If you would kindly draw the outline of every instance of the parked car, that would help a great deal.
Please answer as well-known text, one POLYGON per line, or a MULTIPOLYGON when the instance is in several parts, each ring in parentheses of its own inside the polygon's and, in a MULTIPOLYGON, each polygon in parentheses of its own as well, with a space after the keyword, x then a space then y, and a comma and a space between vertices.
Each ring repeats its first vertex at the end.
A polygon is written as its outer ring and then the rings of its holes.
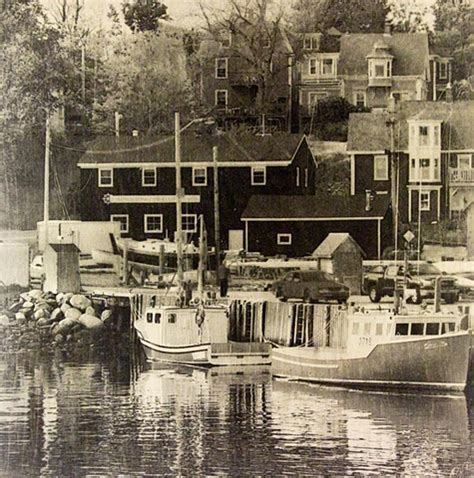
POLYGON ((288 273, 281 279, 273 283, 272 288, 275 293, 276 297, 283 301, 290 299, 301 299, 305 302, 309 303, 313 302, 334 300, 340 303, 346 302, 350 295, 350 291, 348 287, 338 282, 331 274, 321 271, 315 271, 310 270, 306 271, 295 271, 288 273))
MULTIPOLYGON (((411 298, 411 302, 419 304, 423 299, 434 298, 435 282, 436 278, 443 275, 441 282, 441 297, 445 302, 450 304, 456 302, 459 298, 460 290, 456 283, 456 279, 451 276, 446 276, 432 264, 426 263, 410 264, 408 269, 407 278, 407 288, 413 290, 414 294, 411 298)), ((382 266, 376 266, 371 270, 364 274, 363 289, 369 295, 371 302, 379 302, 383 296, 394 296, 395 289, 402 289, 404 280, 404 266, 398 265, 390 265, 384 267, 382 272, 382 266)))

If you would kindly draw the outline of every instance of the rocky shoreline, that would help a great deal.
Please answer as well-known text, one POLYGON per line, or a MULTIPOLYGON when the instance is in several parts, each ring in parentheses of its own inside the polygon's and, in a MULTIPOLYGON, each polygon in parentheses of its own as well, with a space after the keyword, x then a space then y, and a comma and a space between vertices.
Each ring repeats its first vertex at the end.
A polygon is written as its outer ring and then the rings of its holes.
POLYGON ((101 343, 107 334, 105 333, 112 321, 113 313, 111 309, 105 306, 103 301, 95 301, 89 296, 83 294, 61 293, 57 294, 35 290, 21 293, 12 299, 5 301, 4 307, 0 309, 0 352, 14 352, 36 350, 56 349, 69 350, 82 347, 93 347, 101 343))

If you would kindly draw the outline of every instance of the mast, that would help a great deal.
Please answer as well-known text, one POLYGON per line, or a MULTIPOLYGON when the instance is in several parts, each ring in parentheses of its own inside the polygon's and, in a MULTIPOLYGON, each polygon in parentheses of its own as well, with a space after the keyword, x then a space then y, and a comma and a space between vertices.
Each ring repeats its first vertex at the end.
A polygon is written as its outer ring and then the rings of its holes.
POLYGON ((204 219, 204 215, 201 213, 200 220, 199 248, 199 254, 198 277, 198 297, 202 300, 203 296, 205 277, 204 279, 205 270, 207 243, 205 229, 204 219))
POLYGON ((49 241, 49 200, 49 193, 50 157, 50 126, 49 111, 47 111, 45 134, 45 146, 44 169, 44 210, 43 214, 44 240, 44 247, 43 252, 45 252, 47 248, 49 241))
POLYGON ((178 283, 182 284, 184 279, 183 268, 183 253, 182 220, 182 198, 181 175, 181 142, 180 119, 180 113, 175 111, 175 141, 176 185, 176 236, 177 258, 177 275, 178 283))

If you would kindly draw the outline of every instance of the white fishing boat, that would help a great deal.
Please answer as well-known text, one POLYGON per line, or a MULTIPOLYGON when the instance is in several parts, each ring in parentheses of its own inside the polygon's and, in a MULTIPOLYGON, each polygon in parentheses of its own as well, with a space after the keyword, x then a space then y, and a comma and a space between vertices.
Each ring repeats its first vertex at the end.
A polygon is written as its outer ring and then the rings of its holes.
POLYGON ((228 306, 203 293, 203 283, 205 264, 205 252, 207 248, 205 239, 203 217, 200 218, 200 254, 197 297, 190 301, 186 297, 182 263, 183 252, 181 219, 181 197, 182 191, 180 181, 180 137, 179 114, 176 118, 176 183, 177 199, 176 203, 177 215, 177 272, 180 289, 176 298, 162 297, 156 297, 144 306, 134 321, 134 327, 148 360, 156 360, 195 365, 208 366, 261 365, 270 364, 271 345, 263 343, 234 343, 228 340, 229 324, 228 306))

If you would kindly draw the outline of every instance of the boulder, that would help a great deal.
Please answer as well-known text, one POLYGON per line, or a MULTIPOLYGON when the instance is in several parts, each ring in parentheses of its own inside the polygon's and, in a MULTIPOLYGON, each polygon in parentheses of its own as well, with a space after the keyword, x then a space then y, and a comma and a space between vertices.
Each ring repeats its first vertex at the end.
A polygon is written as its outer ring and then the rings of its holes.
POLYGON ((10 324, 10 320, 8 316, 6 315, 0 315, 0 325, 3 326, 8 326, 10 324))
POLYGON ((56 296, 56 303, 57 301, 58 305, 60 305, 64 302, 65 296, 65 294, 63 293, 58 293, 56 296))
POLYGON ((112 311, 109 309, 107 309, 103 311, 101 315, 101 320, 104 322, 108 321, 112 316, 112 311))
POLYGON ((96 316, 96 312, 94 308, 91 306, 87 307, 87 308, 85 312, 85 314, 92 316, 96 316))
POLYGON ((104 327, 104 323, 98 318, 87 314, 83 314, 79 319, 79 323, 81 323, 86 329, 91 330, 97 331, 103 328, 104 327))
POLYGON ((51 324, 50 319, 42 318, 40 318, 36 323, 38 327, 43 328, 49 328, 51 324))
POLYGON ((92 306, 92 303, 88 298, 81 294, 77 294, 72 296, 69 302, 73 307, 85 312, 88 307, 92 306))
POLYGON ((51 320, 54 321, 58 321, 64 318, 64 314, 61 309, 62 308, 56 307, 51 314, 51 320))
POLYGON ((20 301, 13 303, 8 309, 8 311, 14 314, 16 314, 22 308, 23 304, 21 301, 20 301))
POLYGON ((32 302, 28 300, 24 302, 22 307, 26 309, 33 309, 34 307, 34 306, 33 302, 32 302))
POLYGON ((60 334, 65 335, 69 334, 69 333, 72 328, 77 322, 76 320, 69 318, 65 318, 56 324, 52 330, 52 333, 55 335, 60 334))
POLYGON ((65 313, 67 310, 73 308, 68 303, 64 302, 61 306, 61 310, 65 315, 65 313))
POLYGON ((48 318, 50 317, 50 313, 48 309, 38 309, 40 310, 36 310, 33 315, 36 320, 38 320, 42 318, 48 318))
POLYGON ((69 303, 70 299, 75 295, 72 293, 66 293, 64 294, 63 303, 69 303))
POLYGON ((44 300, 39 300, 34 306, 34 310, 36 311, 42 309, 49 309, 50 307, 50 305, 44 300))
POLYGON ((29 293, 30 292, 23 292, 25 293, 21 293, 20 296, 21 299, 26 302, 31 300, 29 293))
POLYGON ((42 291, 37 289, 32 289, 34 290, 29 291, 28 296, 29 294, 30 299, 34 301, 38 300, 43 297, 43 293, 42 291))
POLYGON ((64 312, 64 317, 67 318, 75 320, 73 321, 78 321, 82 314, 78 309, 74 308, 71 307, 64 312))
POLYGON ((26 323, 26 317, 23 313, 19 312, 18 311, 15 315, 15 318, 18 324, 22 324, 26 323))

